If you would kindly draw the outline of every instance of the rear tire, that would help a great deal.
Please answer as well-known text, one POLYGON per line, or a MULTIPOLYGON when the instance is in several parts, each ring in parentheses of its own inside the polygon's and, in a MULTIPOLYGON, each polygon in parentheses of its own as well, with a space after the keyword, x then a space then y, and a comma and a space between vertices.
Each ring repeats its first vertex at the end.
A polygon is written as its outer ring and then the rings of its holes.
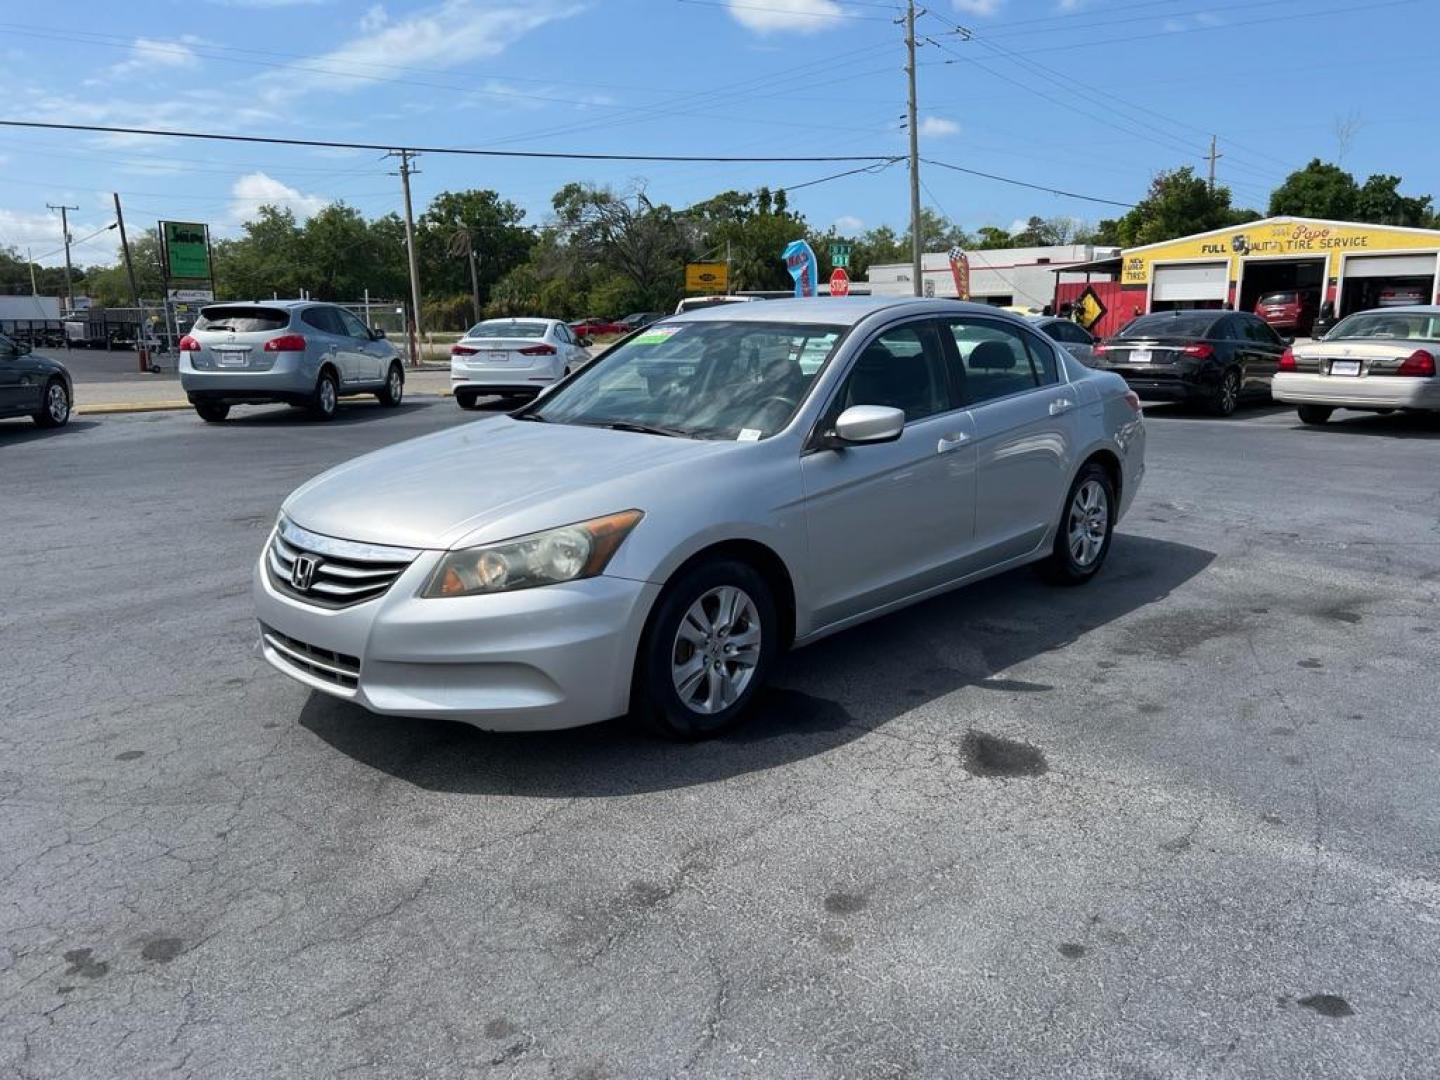
POLYGON ((457 391, 454 396, 457 404, 461 409, 468 410, 475 410, 477 407, 477 395, 470 392, 461 392, 457 391))
POLYGON ((329 421, 335 417, 338 406, 338 388, 335 377, 330 371, 322 371, 317 381, 313 395, 308 407, 311 418, 317 421, 329 421))
POLYGON ((717 559, 696 565, 671 582, 660 597, 638 652, 632 695, 632 716, 650 732, 668 739, 691 741, 714 737, 740 722, 766 679, 779 649, 780 623, 771 591, 764 578, 749 564, 731 559, 717 559))
POLYGON ((384 388, 375 395, 382 406, 393 408, 399 406, 403 398, 404 388, 404 376, 400 364, 396 363, 391 365, 386 377, 386 383, 384 388))
POLYGON ((1220 417, 1228 417, 1234 413, 1238 405, 1240 393, 1240 373, 1233 367, 1226 371, 1208 403, 1208 411, 1213 415, 1220 417))
POLYGON ((194 407, 196 412, 202 420, 208 423, 221 423, 227 419, 230 409, 230 405, 224 403, 206 402, 195 402, 194 407))
POLYGON ((40 409, 31 416, 36 425, 43 428, 58 428, 68 423, 71 413, 71 402, 69 393, 62 379, 53 378, 45 386, 40 409))
POLYGON ((1333 407, 1305 404, 1297 406, 1297 412, 1300 420, 1307 425, 1324 425, 1333 413, 1333 407))
POLYGON ((1098 573, 1107 558, 1113 535, 1117 507, 1114 483, 1109 471, 1095 461, 1083 467, 1072 483, 1063 506, 1051 555, 1037 566, 1037 572, 1051 584, 1072 586, 1086 583, 1098 573))

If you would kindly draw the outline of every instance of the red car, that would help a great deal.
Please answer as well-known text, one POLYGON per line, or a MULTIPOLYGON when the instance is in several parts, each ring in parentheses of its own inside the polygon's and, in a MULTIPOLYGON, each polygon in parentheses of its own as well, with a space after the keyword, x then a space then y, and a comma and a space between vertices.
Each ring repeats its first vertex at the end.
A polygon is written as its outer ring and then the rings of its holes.
POLYGON ((621 335, 629 332, 630 327, 619 321, 602 319, 598 317, 588 317, 579 321, 567 324, 575 336, 590 338, 603 335, 621 335))
POLYGON ((1308 291, 1289 290, 1268 293, 1262 296, 1255 306, 1255 314, 1278 331, 1287 331, 1299 335, 1308 334, 1313 326, 1317 308, 1316 295, 1308 291))

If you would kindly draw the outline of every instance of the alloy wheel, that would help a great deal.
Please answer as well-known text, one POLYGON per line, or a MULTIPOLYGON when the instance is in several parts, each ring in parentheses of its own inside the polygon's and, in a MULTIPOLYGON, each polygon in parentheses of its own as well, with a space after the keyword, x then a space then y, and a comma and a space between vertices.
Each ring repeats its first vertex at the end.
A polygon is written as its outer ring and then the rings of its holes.
POLYGON ((320 393, 320 408, 322 413, 327 415, 335 411, 337 404, 337 396, 335 386, 331 379, 326 378, 321 380, 320 393))
POLYGON ((68 417, 70 409, 69 399, 63 386, 58 383, 53 383, 48 390, 46 403, 48 414, 52 422, 56 424, 63 424, 68 417))
POLYGON ((1090 479, 1079 487, 1071 504, 1067 526, 1069 547, 1072 558, 1079 567, 1088 567, 1094 563, 1103 549, 1109 525, 1108 497, 1105 488, 1098 480, 1090 479))
POLYGON ((1239 386, 1239 380, 1233 371, 1227 373, 1222 380, 1219 390, 1219 409, 1223 415, 1228 415, 1234 411, 1238 402, 1239 386))
POLYGON ((392 369, 389 376, 389 386, 388 390, 389 396, 392 402, 397 404, 401 401, 403 394, 403 378, 398 369, 392 369))
POLYGON ((672 682, 681 702, 692 712, 708 715, 720 712, 732 705, 743 695, 752 680, 761 655, 761 622, 755 602, 742 588, 727 585, 709 589, 688 608, 677 629, 671 652, 672 682))

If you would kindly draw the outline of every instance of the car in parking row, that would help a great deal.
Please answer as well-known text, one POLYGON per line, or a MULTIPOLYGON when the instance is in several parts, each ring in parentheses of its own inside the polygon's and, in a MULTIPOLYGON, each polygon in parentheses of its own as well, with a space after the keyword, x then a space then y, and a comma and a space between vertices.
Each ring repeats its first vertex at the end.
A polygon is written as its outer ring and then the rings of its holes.
POLYGON ((529 318, 501 318, 485 320, 471 327, 451 348, 451 388, 458 406, 465 409, 475 408, 480 397, 493 395, 517 400, 531 398, 589 360, 588 339, 577 336, 565 322, 553 319, 529 318))
POLYGON ((74 395, 72 376, 65 365, 49 357, 33 353, 30 345, 0 334, 0 419, 15 417, 29 417, 40 427, 61 427, 70 420, 74 395))

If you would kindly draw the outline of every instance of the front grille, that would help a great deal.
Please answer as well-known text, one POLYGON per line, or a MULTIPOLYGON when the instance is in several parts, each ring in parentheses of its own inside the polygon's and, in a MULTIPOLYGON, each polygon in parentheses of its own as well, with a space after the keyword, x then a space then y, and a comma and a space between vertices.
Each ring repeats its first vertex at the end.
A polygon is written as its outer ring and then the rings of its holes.
POLYGON ((320 648, 286 635, 262 623, 261 630, 264 641, 284 662, 306 674, 343 689, 354 690, 358 685, 360 663, 357 657, 320 648))
POLYGON ((310 533, 283 520, 267 549, 266 564, 270 580, 278 591, 309 604, 332 609, 350 607, 382 596, 419 553, 412 550, 353 543, 310 533), (297 560, 307 560, 297 574, 297 560))

